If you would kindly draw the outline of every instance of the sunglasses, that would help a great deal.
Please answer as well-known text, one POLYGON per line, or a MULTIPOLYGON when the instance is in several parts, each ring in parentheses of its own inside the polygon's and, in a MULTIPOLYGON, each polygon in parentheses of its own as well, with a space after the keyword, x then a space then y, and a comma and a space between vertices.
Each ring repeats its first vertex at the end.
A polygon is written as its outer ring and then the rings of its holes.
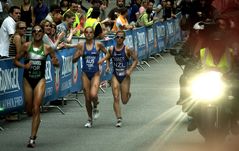
POLYGON ((32 33, 43 32, 43 30, 41 29, 34 29, 33 28, 32 33))
POLYGON ((119 39, 124 39, 126 37, 122 36, 117 36, 114 38, 119 39))
POLYGON ((20 30, 26 30, 26 27, 19 27, 20 30))
POLYGON ((93 31, 85 31, 85 34, 93 33, 93 31))

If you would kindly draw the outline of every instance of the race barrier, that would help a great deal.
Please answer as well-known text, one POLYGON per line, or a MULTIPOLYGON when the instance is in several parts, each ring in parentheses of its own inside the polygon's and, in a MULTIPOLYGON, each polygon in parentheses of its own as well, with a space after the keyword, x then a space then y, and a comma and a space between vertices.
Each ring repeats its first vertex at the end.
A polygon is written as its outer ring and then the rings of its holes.
MULTIPOLYGON (((156 22, 153 26, 148 28, 144 27, 137 28, 130 30, 125 31, 126 33, 125 45, 134 50, 137 51, 139 61, 147 61, 152 55, 159 54, 166 49, 172 47, 176 43, 182 40, 182 36, 180 28, 179 23, 181 16, 179 13, 176 18, 168 20, 164 22, 156 22)), ((82 63, 81 58, 75 63, 72 62, 73 58, 73 54, 76 52, 75 48, 67 48, 56 52, 57 57, 60 63, 60 67, 55 67, 53 66, 49 56, 47 57, 45 78, 46 80, 46 89, 44 98, 43 105, 48 104, 50 102, 66 96, 71 93, 78 92, 82 89, 81 72, 81 67, 82 63)), ((17 67, 13 64, 13 60, 10 58, 5 59, 1 59, 0 62, 0 116, 14 112, 18 112, 23 111, 24 107, 23 84, 23 69, 17 67)), ((112 76, 112 62, 110 66, 111 69, 109 73, 105 72, 106 64, 105 62, 101 68, 101 81, 110 80, 112 76)), ((107 49, 115 44, 114 38, 115 37, 111 35, 109 39, 105 40, 100 40, 105 46, 107 49)), ((85 39, 81 38, 75 38, 72 43, 77 43, 85 39)), ((103 57, 104 53, 99 56, 103 57)))

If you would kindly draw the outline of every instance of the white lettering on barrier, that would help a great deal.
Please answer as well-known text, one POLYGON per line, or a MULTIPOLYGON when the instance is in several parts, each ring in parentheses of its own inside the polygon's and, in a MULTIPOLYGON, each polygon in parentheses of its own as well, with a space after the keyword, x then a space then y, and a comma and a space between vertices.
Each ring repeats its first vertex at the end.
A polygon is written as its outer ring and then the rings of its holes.
POLYGON ((67 90, 68 89, 72 87, 72 83, 71 79, 69 80, 68 80, 62 83, 61 91, 67 90))
POLYGON ((146 44, 145 37, 145 33, 143 32, 137 32, 138 41, 138 45, 141 46, 146 44))
POLYGON ((157 26, 156 30, 157 28, 157 37, 159 38, 165 36, 165 26, 157 26))
POLYGON ((153 29, 151 28, 149 29, 148 30, 148 41, 150 42, 154 41, 153 29))
POLYGON ((137 36, 134 36, 134 47, 136 52, 138 52, 137 45, 137 36))
POLYGON ((63 63, 62 66, 62 75, 65 76, 68 74, 71 74, 72 72, 72 57, 74 56, 67 56, 69 57, 62 56, 63 63))
POLYGON ((135 47, 133 45, 133 39, 132 35, 127 35, 125 40, 124 43, 124 44, 130 48, 131 48, 135 47))
POLYGON ((8 109, 13 108, 20 106, 24 105, 23 104, 23 100, 22 96, 18 96, 18 97, 11 98, 3 100, 1 100, 1 102, 0 107, 4 109, 8 109))
POLYGON ((46 66, 45 73, 45 77, 46 81, 52 81, 51 67, 51 62, 50 61, 46 61, 46 66))
POLYGON ((45 97, 50 96, 53 94, 53 87, 48 87, 47 89, 46 87, 45 93, 45 97))
POLYGON ((174 33, 173 32, 173 23, 171 22, 167 22, 168 32, 170 34, 174 33))
POLYGON ((17 90, 21 90, 20 89, 18 78, 19 74, 18 72, 18 68, 4 69, 3 71, 0 67, 0 95, 2 95, 7 91, 9 92, 7 93, 13 92, 17 90))

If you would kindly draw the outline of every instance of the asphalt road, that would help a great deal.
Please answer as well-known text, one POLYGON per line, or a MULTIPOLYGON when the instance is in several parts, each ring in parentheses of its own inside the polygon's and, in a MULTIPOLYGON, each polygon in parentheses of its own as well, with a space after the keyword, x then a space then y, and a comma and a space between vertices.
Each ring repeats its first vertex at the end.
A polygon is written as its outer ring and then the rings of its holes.
MULTIPOLYGON (((153 60, 149 63, 151 67, 144 66, 146 71, 140 70, 133 71, 131 89, 132 95, 131 99, 127 105, 122 105, 123 120, 123 124, 121 128, 116 128, 114 125, 116 121, 113 110, 112 104, 113 100, 111 88, 106 88, 106 93, 99 92, 99 107, 101 114, 99 118, 94 123, 93 128, 83 128, 87 118, 85 107, 80 107, 76 102, 68 101, 67 105, 61 106, 62 110, 67 114, 63 115, 56 109, 50 109, 46 112, 41 114, 42 121, 40 126, 35 149, 31 149, 25 148, 30 134, 31 118, 23 116, 20 121, 10 122, 1 122, 5 130, 0 132, 0 151, 26 151, 30 150, 43 151, 197 151, 206 150, 203 139, 197 131, 191 132, 187 132, 187 117, 181 112, 181 108, 175 105, 179 92, 178 79, 182 71, 175 63, 173 57, 168 54, 163 54, 164 59, 156 58, 160 61, 157 63, 153 60)), ((78 95, 80 101, 84 104, 83 94, 78 95)), ((226 149, 220 146, 214 150, 226 149)), ((234 142, 238 149, 238 143, 234 142)), ((227 146, 226 150, 229 151, 227 146)))

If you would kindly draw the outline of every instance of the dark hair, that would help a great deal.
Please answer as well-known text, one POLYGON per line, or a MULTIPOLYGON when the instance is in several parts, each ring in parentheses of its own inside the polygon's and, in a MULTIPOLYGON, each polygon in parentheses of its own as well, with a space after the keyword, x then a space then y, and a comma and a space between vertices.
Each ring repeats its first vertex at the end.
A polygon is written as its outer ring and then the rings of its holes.
POLYGON ((15 9, 19 9, 20 11, 20 7, 18 6, 11 6, 8 12, 10 14, 12 14, 13 13, 15 9))
POLYGON ((122 7, 122 9, 121 7, 119 11, 122 16, 124 14, 129 11, 128 10, 126 7, 122 7))
POLYGON ((71 5, 73 3, 78 4, 76 0, 71 0, 71 5))
POLYGON ((100 15, 100 11, 99 7, 93 7, 93 9, 90 16, 92 18, 98 18, 100 15))
POLYGON ((57 11, 61 11, 61 8, 56 4, 54 4, 50 6, 50 12, 57 11))
POLYGON ((99 0, 92 0, 91 3, 92 4, 98 3, 101 4, 103 3, 99 0))
POLYGON ((86 30, 87 29, 89 28, 92 29, 93 33, 95 32, 93 27, 91 26, 86 27, 84 30, 84 34, 86 30))
POLYGON ((126 35, 126 32, 122 30, 118 30, 116 33, 116 37, 118 34, 119 33, 123 33, 125 39, 126 35))
POLYGON ((60 5, 62 8, 64 1, 67 1, 68 2, 67 7, 69 7, 69 1, 67 0, 62 0, 60 1, 60 5))

